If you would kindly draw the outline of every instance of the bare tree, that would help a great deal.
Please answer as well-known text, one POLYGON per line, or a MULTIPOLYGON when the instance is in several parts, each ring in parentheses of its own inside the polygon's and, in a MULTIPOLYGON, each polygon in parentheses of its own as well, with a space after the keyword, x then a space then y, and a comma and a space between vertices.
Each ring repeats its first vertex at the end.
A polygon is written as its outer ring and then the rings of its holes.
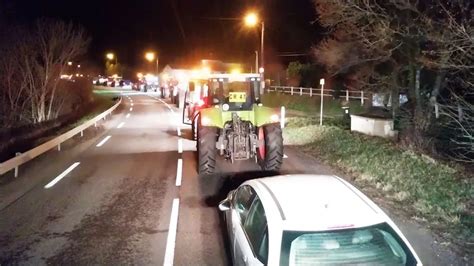
MULTIPOLYGON (((425 1, 411 0, 326 0, 322 1, 315 0, 315 6, 318 13, 318 20, 328 31, 328 37, 314 48, 315 59, 325 65, 334 75, 343 74, 357 80, 358 85, 361 89, 376 91, 390 91, 392 95, 393 116, 398 117, 398 93, 403 89, 408 93, 410 112, 404 112, 408 117, 406 126, 411 127, 413 133, 409 138, 425 138, 430 143, 425 134, 434 126, 443 127, 444 120, 437 120, 441 116, 452 117, 456 110, 469 110, 472 104, 465 95, 472 95, 473 90, 474 48, 474 21, 473 2, 468 0, 429 0, 425 1)), ((458 132, 467 132, 469 119, 459 120, 455 123, 449 122, 449 126, 458 132)))
POLYGON ((88 44, 88 40, 83 29, 76 27, 71 23, 65 23, 61 21, 41 20, 36 23, 35 32, 35 39, 38 50, 38 57, 32 60, 29 65, 31 68, 29 72, 31 79, 37 79, 31 82, 37 86, 29 91, 33 92, 32 99, 36 100, 35 105, 36 117, 38 122, 45 120, 53 119, 58 112, 52 108, 57 107, 56 102, 56 96, 57 88, 60 77, 63 73, 68 61, 77 56, 85 52, 88 44))
POLYGON ((61 75, 67 66, 67 62, 76 58, 85 52, 89 42, 83 29, 70 23, 44 19, 36 22, 32 28, 18 27, 13 31, 5 32, 7 36, 0 45, 0 53, 2 57, 0 64, 0 102, 2 106, 2 113, 8 114, 1 118, 5 122, 37 123, 57 118, 62 106, 62 100, 58 95, 58 87, 61 75))

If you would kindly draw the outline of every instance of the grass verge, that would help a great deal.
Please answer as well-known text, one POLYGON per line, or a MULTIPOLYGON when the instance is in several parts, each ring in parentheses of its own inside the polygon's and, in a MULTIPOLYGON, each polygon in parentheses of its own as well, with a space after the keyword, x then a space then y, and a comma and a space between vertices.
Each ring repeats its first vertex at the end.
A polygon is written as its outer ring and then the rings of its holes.
POLYGON ((93 96, 93 103, 91 104, 90 111, 86 113, 86 114, 76 121, 68 126, 68 128, 72 128, 76 127, 93 118, 111 107, 115 104, 114 97, 116 97, 120 95, 117 93, 102 93, 94 91, 93 96))
POLYGON ((315 125, 313 121, 302 118, 290 118, 288 126, 284 131, 285 142, 290 145, 301 145, 303 150, 311 155, 319 157, 331 165, 354 175, 356 184, 362 187, 370 186, 382 192, 389 201, 395 202, 400 206, 410 215, 425 221, 431 227, 442 233, 448 233, 447 237, 463 247, 474 241, 474 225, 472 205, 474 190, 472 177, 467 176, 462 170, 434 160, 426 156, 401 149, 389 141, 382 139, 352 133, 346 130, 332 126, 322 127, 315 125))
MULTIPOLYGON (((289 109, 301 112, 307 115, 319 116, 320 110, 320 97, 315 96, 311 97, 307 95, 300 96, 298 95, 292 95, 275 92, 271 92, 262 95, 262 103, 266 106, 273 107, 277 107, 284 106, 289 109)), ((323 105, 323 115, 326 117, 343 117, 342 100, 335 100, 329 97, 325 97, 323 105)), ((349 106, 352 113, 359 113, 363 111, 363 107, 361 106, 360 101, 355 100, 349 102, 349 106)))

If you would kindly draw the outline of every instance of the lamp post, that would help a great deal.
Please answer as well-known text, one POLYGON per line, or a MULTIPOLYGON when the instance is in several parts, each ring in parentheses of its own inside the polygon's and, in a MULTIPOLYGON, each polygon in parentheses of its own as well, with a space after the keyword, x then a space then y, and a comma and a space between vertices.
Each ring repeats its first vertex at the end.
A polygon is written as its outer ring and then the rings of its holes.
POLYGON ((158 77, 159 67, 159 63, 158 56, 156 56, 154 52, 146 52, 145 55, 145 59, 150 62, 153 62, 156 58, 156 74, 158 77))
POLYGON ((115 58, 115 63, 113 64, 117 65, 118 64, 118 60, 117 56, 113 53, 108 53, 107 52, 106 57, 108 60, 114 60, 115 58))
MULTIPOLYGON (((110 52, 106 54, 106 56, 107 60, 111 61, 115 59, 115 63, 113 63, 116 71, 118 70, 118 57, 113 53, 110 52)), ((119 73, 115 73, 113 74, 117 74, 119 73)))
MULTIPOLYGON (((261 31, 260 48, 260 67, 258 71, 260 72, 261 80, 262 81, 261 92, 263 95, 263 89, 265 88, 264 75, 264 36, 265 28, 264 21, 260 20, 261 31)), ((251 27, 255 27, 259 24, 259 19, 256 13, 254 12, 250 12, 245 15, 244 20, 246 26, 251 27)))

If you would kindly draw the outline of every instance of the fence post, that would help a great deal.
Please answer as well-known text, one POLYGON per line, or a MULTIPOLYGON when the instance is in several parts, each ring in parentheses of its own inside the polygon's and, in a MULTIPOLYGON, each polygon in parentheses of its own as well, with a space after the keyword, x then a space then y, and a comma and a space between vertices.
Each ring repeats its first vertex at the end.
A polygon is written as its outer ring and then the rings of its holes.
POLYGON ((281 128, 284 128, 285 126, 285 117, 286 111, 284 106, 281 106, 281 110, 280 123, 281 128))
POLYGON ((321 94, 320 98, 321 96, 320 111, 320 126, 322 126, 323 114, 323 105, 324 89, 324 85, 325 81, 324 79, 320 79, 321 90, 321 94))
POLYGON ((361 106, 365 105, 364 104, 364 93, 365 92, 361 91, 361 106))
POLYGON ((349 102, 349 91, 350 90, 346 89, 346 101, 349 102))
POLYGON ((302 87, 300 87, 300 96, 302 96, 302 87))
POLYGON ((80 135, 81 133, 81 137, 83 137, 83 130, 81 130, 80 135))
MULTIPOLYGON (((14 170, 14 177, 17 178, 19 173, 19 166, 16 166, 14 170)), ((21 154, 20 152, 16 152, 15 155, 16 156, 20 156, 21 154)))
POLYGON ((60 142, 57 146, 57 150, 60 151, 61 151, 61 144, 60 142))
POLYGON ((310 97, 312 97, 312 87, 310 87, 310 97))
POLYGON ((291 95, 293 95, 293 87, 291 87, 291 95))

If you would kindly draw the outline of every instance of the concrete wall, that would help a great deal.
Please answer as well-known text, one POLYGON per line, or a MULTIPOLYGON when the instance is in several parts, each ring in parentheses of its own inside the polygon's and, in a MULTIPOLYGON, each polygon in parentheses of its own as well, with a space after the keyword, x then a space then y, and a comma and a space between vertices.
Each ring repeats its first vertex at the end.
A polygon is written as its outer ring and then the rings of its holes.
POLYGON ((393 119, 372 118, 363 116, 351 115, 351 131, 356 131, 368 135, 373 136, 377 136, 387 138, 392 138, 397 136, 398 132, 394 130, 393 131, 394 125, 393 119))

